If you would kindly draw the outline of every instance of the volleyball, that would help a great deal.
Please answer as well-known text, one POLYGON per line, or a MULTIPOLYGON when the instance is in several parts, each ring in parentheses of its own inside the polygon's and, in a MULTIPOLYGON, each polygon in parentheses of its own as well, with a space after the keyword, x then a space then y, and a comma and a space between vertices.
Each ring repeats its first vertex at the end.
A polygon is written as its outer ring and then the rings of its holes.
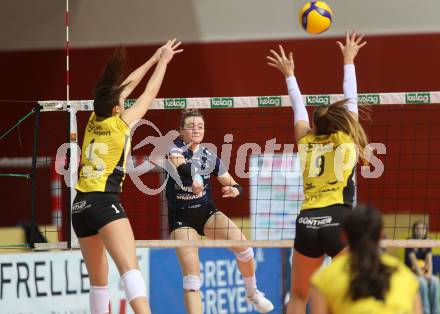
POLYGON ((418 266, 421 270, 425 270, 425 261, 421 259, 417 259, 417 262, 418 266))
POLYGON ((299 18, 300 16, 300 23, 305 31, 311 34, 319 34, 327 30, 331 26, 333 13, 331 9, 325 2, 321 1, 312 1, 307 3, 301 8, 299 18))

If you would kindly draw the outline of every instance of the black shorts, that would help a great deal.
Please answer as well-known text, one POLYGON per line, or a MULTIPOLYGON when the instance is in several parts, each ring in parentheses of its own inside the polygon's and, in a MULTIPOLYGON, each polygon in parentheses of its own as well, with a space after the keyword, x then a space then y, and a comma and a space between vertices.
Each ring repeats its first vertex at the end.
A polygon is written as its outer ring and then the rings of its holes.
POLYGON ((78 191, 74 200, 72 208, 72 224, 78 238, 91 236, 97 234, 99 229, 100 229, 107 224, 115 220, 128 217, 118 199, 118 195, 116 193, 102 192, 93 192, 85 193, 78 191))
POLYGON ((321 257, 325 254, 332 257, 338 254, 347 244, 341 242, 340 235, 342 220, 346 214, 352 210, 351 206, 341 205, 333 205, 323 208, 309 209, 301 211, 296 220, 296 234, 294 244, 295 250, 308 257, 315 258, 321 257))
POLYGON ((168 215, 169 229, 170 233, 174 230, 179 228, 186 227, 190 227, 196 230, 200 236, 204 236, 204 227, 207 221, 212 215, 218 211, 214 203, 210 202, 211 203, 182 206, 177 206, 169 203, 168 210, 168 215))

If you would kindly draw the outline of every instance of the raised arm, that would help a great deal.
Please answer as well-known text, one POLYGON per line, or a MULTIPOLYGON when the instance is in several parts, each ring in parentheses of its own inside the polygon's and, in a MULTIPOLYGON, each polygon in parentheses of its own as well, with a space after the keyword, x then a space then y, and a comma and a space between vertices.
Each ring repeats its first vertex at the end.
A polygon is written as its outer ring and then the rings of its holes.
POLYGON ((358 119, 358 100, 356 75, 354 63, 354 60, 359 50, 368 43, 363 41, 362 43, 363 35, 358 36, 354 30, 351 34, 347 30, 346 35, 346 40, 345 45, 338 41, 337 42, 341 50, 343 56, 344 64, 344 73, 343 90, 345 99, 347 99, 347 106, 349 111, 352 112, 355 118, 358 119))
POLYGON ((269 59, 268 65, 278 69, 285 76, 289 97, 294 113, 295 140, 297 141, 311 131, 310 127, 308 114, 303 101, 301 93, 294 74, 294 61, 292 52, 289 52, 289 57, 286 57, 283 47, 279 44, 279 53, 273 50, 270 51, 273 56, 267 56, 268 61, 269 59))
POLYGON ((126 85, 121 95, 122 100, 126 100, 132 92, 137 86, 151 67, 153 67, 159 60, 162 47, 160 47, 151 58, 138 68, 129 75, 127 77, 121 85, 126 85))
POLYGON ((134 105, 121 113, 121 118, 129 125, 134 121, 141 119, 145 114, 153 101, 156 97, 158 93, 162 83, 168 64, 172 59, 175 54, 179 53, 184 50, 177 50, 177 49, 181 43, 174 39, 167 42, 160 50, 160 56, 156 66, 155 70, 150 78, 144 91, 141 95, 136 101, 134 105))

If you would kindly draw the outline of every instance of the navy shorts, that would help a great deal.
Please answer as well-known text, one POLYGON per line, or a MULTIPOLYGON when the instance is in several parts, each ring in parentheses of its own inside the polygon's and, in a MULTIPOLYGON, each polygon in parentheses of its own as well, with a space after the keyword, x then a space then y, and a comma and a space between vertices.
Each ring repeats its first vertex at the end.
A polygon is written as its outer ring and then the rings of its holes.
POLYGON ((325 254, 332 257, 338 254, 346 245, 346 243, 342 243, 340 236, 342 219, 353 209, 349 206, 343 205, 332 205, 327 207, 313 209, 309 209, 301 211, 296 220, 296 234, 294 244, 295 250, 308 257, 315 258, 321 257, 325 254))
POLYGON ((85 193, 78 191, 74 200, 72 208, 72 224, 78 238, 91 236, 97 234, 99 230, 107 224, 115 220, 125 218, 127 217, 124 209, 118 200, 118 196, 116 193, 102 192, 93 192, 85 193))
POLYGON ((218 211, 214 203, 210 202, 205 204, 200 204, 181 206, 169 204, 168 208, 168 212, 169 232, 171 233, 173 230, 184 227, 190 227, 196 230, 199 235, 204 236, 204 227, 208 219, 218 211))

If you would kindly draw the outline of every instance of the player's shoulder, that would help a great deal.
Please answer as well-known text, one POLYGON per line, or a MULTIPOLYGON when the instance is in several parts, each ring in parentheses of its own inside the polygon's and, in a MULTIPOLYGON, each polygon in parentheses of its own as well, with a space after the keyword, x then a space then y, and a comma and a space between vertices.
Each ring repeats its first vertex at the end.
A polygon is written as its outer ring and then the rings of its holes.
POLYGON ((178 138, 174 140, 170 147, 170 152, 171 156, 178 156, 176 157, 183 155, 187 150, 187 146, 183 141, 181 138, 178 138))
POLYGON ((339 131, 332 133, 331 136, 332 141, 338 144, 345 143, 353 143, 353 141, 350 135, 343 131, 339 131))
POLYGON ((114 129, 125 132, 129 130, 130 126, 123 120, 119 114, 110 116, 108 117, 103 117, 97 116, 93 111, 89 119, 89 120, 96 124, 99 124, 101 128, 103 127, 105 128, 114 129))
POLYGON ((381 258, 382 263, 390 267, 392 267, 398 270, 398 272, 403 273, 409 275, 413 275, 412 271, 399 259, 389 254, 385 253, 383 253, 380 258, 381 258))
POLYGON ((315 134, 313 132, 309 132, 303 136, 299 139, 298 140, 298 144, 307 144, 313 142, 315 138, 315 134))
POLYGON ((350 258, 349 254, 343 254, 333 258, 331 263, 325 266, 321 267, 319 271, 317 272, 317 276, 319 276, 329 278, 334 278, 332 277, 338 278, 340 277, 342 273, 347 272, 348 268, 347 269, 347 265, 349 265, 349 258, 350 258))
POLYGON ((176 138, 173 142, 173 146, 178 147, 180 148, 185 146, 185 144, 181 138, 176 138))

